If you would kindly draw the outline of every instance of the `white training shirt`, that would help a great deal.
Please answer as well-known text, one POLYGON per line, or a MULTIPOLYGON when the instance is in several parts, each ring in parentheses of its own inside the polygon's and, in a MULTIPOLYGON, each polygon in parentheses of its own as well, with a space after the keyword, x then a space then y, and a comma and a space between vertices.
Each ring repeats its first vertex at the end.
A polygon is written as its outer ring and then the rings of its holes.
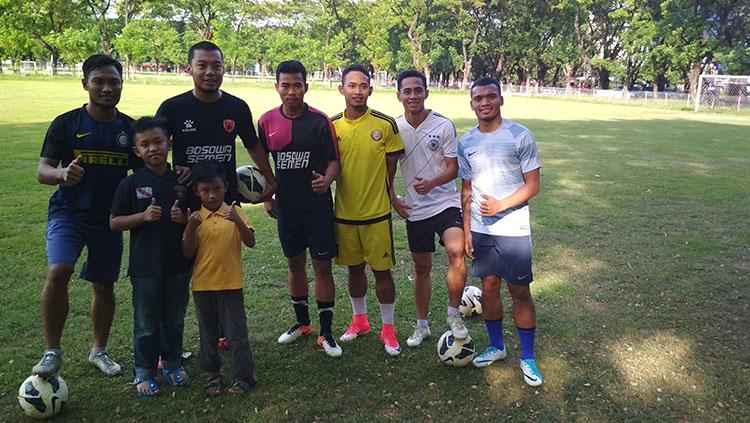
POLYGON ((522 125, 503 118, 500 127, 491 133, 483 133, 475 126, 461 138, 458 144, 459 177, 472 182, 471 231, 493 235, 510 236, 530 236, 530 223, 528 202, 504 211, 490 217, 483 217, 480 212, 480 205, 483 200, 481 193, 499 199, 506 198, 524 185, 523 173, 534 170, 540 167, 535 140, 530 131, 522 125))
POLYGON ((456 158, 456 132, 453 123, 447 118, 437 113, 430 111, 425 120, 416 129, 401 115, 397 120, 398 128, 404 144, 405 151, 400 157, 401 172, 406 191, 406 202, 412 206, 409 221, 417 221, 426 219, 436 215, 450 207, 461 207, 460 200, 460 195, 456 188, 455 180, 435 187, 423 196, 416 192, 413 185, 417 182, 416 178, 434 179, 446 170, 445 158, 456 158))

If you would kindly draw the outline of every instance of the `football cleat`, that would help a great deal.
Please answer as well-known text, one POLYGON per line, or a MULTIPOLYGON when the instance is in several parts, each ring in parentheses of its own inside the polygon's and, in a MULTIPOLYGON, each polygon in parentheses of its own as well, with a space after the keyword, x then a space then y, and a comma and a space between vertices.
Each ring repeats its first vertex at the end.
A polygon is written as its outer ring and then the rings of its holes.
POLYGON ((489 366, 494 362, 500 360, 505 359, 507 355, 506 349, 504 348, 501 350, 493 346, 489 346, 485 351, 478 355, 472 360, 472 364, 476 367, 480 368, 489 366))
POLYGON ((296 322, 290 329, 281 335, 278 339, 278 343, 283 344, 289 344, 295 341, 300 337, 308 335, 312 333, 312 325, 307 325, 303 326, 296 322))

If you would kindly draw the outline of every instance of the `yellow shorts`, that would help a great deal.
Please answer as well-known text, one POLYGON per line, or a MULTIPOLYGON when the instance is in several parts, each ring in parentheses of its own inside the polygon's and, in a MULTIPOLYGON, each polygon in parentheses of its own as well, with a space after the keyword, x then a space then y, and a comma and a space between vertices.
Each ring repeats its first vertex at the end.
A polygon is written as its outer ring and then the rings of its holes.
POLYGON ((391 218, 379 222, 363 225, 355 225, 336 222, 336 234, 338 245, 338 256, 335 262, 340 265, 353 266, 366 262, 372 270, 383 271, 391 269, 395 264, 391 218))

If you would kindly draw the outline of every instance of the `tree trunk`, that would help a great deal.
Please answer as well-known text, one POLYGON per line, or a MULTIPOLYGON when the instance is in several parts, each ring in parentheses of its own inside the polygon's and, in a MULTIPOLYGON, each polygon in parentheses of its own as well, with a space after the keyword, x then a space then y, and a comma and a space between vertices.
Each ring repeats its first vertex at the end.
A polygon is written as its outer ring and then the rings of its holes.
POLYGON ((598 74, 599 72, 599 85, 601 89, 608 90, 610 87, 610 83, 609 79, 610 73, 608 72, 610 71, 605 68, 600 68, 598 74))
POLYGON ((423 68, 423 72, 425 76, 426 80, 427 88, 430 86, 431 78, 431 69, 429 65, 430 64, 425 64, 423 68))
POLYGON ((692 65, 689 71, 687 80, 691 96, 693 99, 697 94, 697 88, 700 75, 703 69, 703 61, 695 61, 692 65))
POLYGON ((51 53, 52 53, 52 75, 55 76, 58 74, 58 67, 60 54, 58 49, 53 49, 51 53))

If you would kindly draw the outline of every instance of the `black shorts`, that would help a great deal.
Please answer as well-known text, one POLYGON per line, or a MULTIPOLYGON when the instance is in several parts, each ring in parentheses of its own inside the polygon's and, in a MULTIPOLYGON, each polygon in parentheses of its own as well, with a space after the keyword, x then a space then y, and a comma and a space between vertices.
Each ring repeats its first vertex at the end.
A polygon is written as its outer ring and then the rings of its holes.
POLYGON ((429 218, 417 221, 406 221, 406 225, 409 248, 412 253, 430 253, 435 252, 435 246, 434 239, 436 234, 438 235, 440 244, 444 246, 442 236, 445 231, 450 228, 463 228, 462 216, 460 208, 455 207, 449 207, 436 215, 429 218))
POLYGON ((279 238, 284 254, 288 259, 296 256, 309 247, 311 259, 322 261, 329 260, 337 256, 337 249, 334 228, 334 217, 332 207, 325 207, 320 209, 290 212, 283 212, 277 211, 277 223, 279 238))
POLYGON ((493 275, 505 280, 507 284, 525 285, 533 282, 532 265, 532 249, 531 236, 497 236, 471 231, 475 258, 471 267, 472 276, 482 278, 493 275))

